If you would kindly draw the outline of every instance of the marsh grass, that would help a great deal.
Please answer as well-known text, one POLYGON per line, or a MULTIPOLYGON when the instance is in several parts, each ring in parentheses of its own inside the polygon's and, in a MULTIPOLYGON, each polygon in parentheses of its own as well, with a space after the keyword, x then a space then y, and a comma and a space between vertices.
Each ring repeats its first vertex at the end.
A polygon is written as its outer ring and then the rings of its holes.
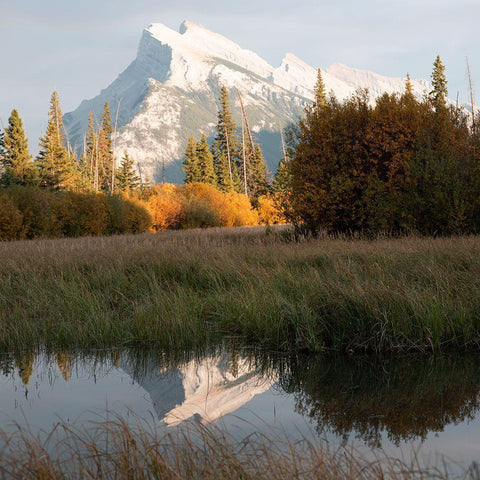
POLYGON ((42 346, 62 348, 100 348, 114 346, 194 347, 225 334, 242 336, 246 341, 276 349, 388 352, 403 350, 434 351, 451 348, 477 348, 480 340, 480 238, 471 237, 352 240, 344 238, 320 238, 294 242, 285 226, 279 230, 252 228, 196 230, 112 237, 26 241, 0 243, 0 348, 11 350, 34 348, 42 346))
MULTIPOLYGON (((133 426, 120 417, 116 417, 78 427, 59 422, 50 432, 35 434, 19 425, 14 432, 0 432, 0 443, 2 447, 2 461, 0 467, 2 478, 29 479, 158 479, 164 480, 231 479, 279 480, 298 479, 383 479, 401 480, 434 478, 439 479, 451 478, 446 464, 430 467, 423 464, 417 452, 413 452, 412 459, 408 461, 388 456, 380 451, 367 457, 350 447, 333 447, 324 441, 304 439, 295 443, 290 442, 277 433, 250 435, 241 440, 236 440, 221 428, 192 423, 180 430, 166 432, 165 427, 153 426, 142 420, 133 426)), ((475 479, 475 465, 468 471, 463 471, 461 477, 475 479)))

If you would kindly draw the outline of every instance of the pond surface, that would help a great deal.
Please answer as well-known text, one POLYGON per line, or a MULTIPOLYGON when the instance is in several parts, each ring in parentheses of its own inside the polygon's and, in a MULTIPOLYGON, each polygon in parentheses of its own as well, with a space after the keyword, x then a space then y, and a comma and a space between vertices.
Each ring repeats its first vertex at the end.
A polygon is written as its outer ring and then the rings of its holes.
POLYGON ((169 429, 178 428, 190 421, 219 425, 240 438, 257 431, 276 434, 293 442, 304 437, 325 439, 332 445, 352 445, 367 455, 381 447, 387 454, 409 458, 415 450, 430 464, 438 462, 439 455, 466 466, 480 459, 480 356, 471 354, 379 359, 352 357, 300 356, 286 357, 231 346, 208 351, 167 355, 161 352, 120 350, 75 354, 67 352, 9 355, 0 355, 0 426, 5 430, 27 423, 32 431, 49 430, 60 421, 81 425, 117 414, 136 423, 139 417, 169 429))

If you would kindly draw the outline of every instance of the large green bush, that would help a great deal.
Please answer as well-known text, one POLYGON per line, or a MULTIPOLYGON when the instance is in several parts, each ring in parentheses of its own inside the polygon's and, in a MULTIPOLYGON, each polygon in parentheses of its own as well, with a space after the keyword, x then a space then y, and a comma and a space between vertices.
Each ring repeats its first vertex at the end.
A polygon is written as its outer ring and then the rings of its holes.
POLYGON ((23 218, 21 213, 7 196, 0 194, 0 240, 13 240, 19 237, 22 226, 22 220, 23 218))

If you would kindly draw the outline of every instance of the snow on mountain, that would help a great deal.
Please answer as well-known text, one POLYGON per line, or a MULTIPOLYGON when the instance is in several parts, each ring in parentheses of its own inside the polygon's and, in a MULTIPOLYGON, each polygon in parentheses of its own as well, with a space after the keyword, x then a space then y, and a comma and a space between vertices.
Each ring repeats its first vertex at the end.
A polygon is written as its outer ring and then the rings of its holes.
MULTIPOLYGON (((306 104, 313 99, 313 90, 316 80, 317 70, 288 52, 279 67, 273 67, 254 52, 244 49, 224 36, 215 33, 196 23, 184 21, 177 32, 161 24, 152 24, 144 30, 136 58, 118 78, 95 98, 83 101, 75 111, 65 115, 65 123, 71 144, 81 149, 90 109, 99 119, 104 105, 108 100, 114 119, 118 113, 115 151, 118 159, 126 149, 137 162, 142 175, 159 180, 164 165, 168 181, 182 182, 181 161, 189 135, 199 138, 202 132, 212 136, 216 122, 217 101, 222 84, 228 88, 235 121, 240 121, 238 93, 242 96, 252 129, 263 148, 269 169, 273 172, 281 156, 280 130, 300 116, 306 104)), ((336 63, 322 72, 327 91, 333 91, 337 98, 344 99, 360 88, 368 88, 373 99, 384 92, 394 93, 404 90, 404 79, 387 77, 336 63)), ((424 80, 412 80, 416 95, 422 95, 429 83, 424 80)))

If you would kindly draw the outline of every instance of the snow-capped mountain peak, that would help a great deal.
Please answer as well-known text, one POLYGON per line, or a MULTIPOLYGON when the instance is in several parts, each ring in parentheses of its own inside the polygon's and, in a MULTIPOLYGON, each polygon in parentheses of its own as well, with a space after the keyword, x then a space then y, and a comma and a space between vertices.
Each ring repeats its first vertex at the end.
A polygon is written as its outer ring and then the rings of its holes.
MULTIPOLYGON (((181 160, 189 136, 200 137, 201 133, 212 135, 216 120, 218 96, 222 85, 229 90, 234 119, 239 123, 238 93, 242 96, 252 129, 263 149, 270 171, 274 171, 281 157, 280 131, 290 122, 302 115, 305 105, 312 100, 318 70, 291 53, 287 53, 278 67, 274 67, 257 54, 240 46, 223 35, 211 31, 196 22, 184 21, 178 31, 159 23, 153 23, 143 31, 136 58, 118 78, 95 98, 82 102, 75 111, 64 116, 71 143, 81 150, 90 109, 100 118, 104 103, 108 101, 113 111, 119 109, 118 130, 115 140, 116 154, 119 159, 124 150, 128 150, 131 157, 136 159, 142 174, 158 179, 162 173, 162 165, 166 165, 167 180, 182 182, 181 160)), ((404 79, 387 77, 338 63, 321 71, 327 91, 333 91, 338 99, 346 98, 360 88, 367 88, 373 98, 385 92, 398 92, 404 89, 404 79)), ((412 85, 415 93, 420 96, 429 85, 425 80, 413 80, 412 85)))

